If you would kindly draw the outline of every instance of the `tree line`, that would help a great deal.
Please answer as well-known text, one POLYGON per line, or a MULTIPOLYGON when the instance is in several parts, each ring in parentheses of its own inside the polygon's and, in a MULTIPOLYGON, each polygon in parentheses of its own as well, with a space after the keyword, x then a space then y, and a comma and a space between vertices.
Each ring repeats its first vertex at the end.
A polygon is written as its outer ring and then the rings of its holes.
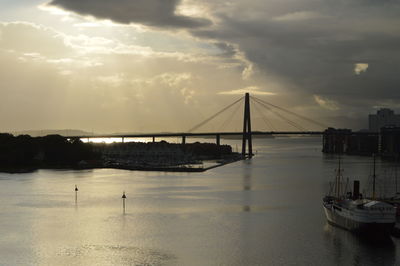
POLYGON ((10 134, 4 133, 0 135, 0 166, 2 169, 25 168, 48 168, 75 167, 83 160, 90 160, 99 159, 100 155, 94 151, 92 145, 84 143, 78 139, 68 139, 59 135, 50 135, 42 137, 32 137, 28 135, 24 135, 14 136, 10 134))

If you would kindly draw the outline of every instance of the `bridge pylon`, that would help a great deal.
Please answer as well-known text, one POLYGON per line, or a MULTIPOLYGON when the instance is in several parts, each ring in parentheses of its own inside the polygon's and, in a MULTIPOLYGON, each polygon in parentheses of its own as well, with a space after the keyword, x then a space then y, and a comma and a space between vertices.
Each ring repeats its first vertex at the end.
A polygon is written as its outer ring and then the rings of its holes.
POLYGON ((252 150, 252 135, 251 126, 250 105, 250 97, 249 93, 246 93, 245 96, 244 114, 243 127, 242 148, 242 158, 246 157, 246 145, 248 141, 248 156, 250 159, 253 155, 252 150))

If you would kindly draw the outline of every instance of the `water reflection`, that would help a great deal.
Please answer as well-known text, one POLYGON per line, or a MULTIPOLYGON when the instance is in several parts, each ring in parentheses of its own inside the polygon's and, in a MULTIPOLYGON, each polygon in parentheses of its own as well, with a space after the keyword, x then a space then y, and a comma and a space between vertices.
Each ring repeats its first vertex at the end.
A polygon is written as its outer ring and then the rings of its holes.
MULTIPOLYGON (((303 140, 287 138, 285 139, 257 140, 257 144, 265 144, 251 161, 241 161, 202 173, 169 173, 126 171, 111 169, 96 169, 92 171, 57 171, 43 170, 23 175, 12 175, 0 174, 0 183, 2 190, 0 197, 0 265, 259 265, 395 265, 400 239, 378 244, 358 239, 348 232, 328 226, 322 231, 325 220, 321 205, 321 197, 325 194, 338 160, 323 157, 320 152, 320 140, 303 140), (121 196, 124 189, 127 193, 126 208, 124 215, 121 196), (75 196, 74 183, 78 185, 79 191, 75 196)), ((347 162, 345 174, 351 177, 364 177, 369 174, 370 164, 364 157, 351 157, 347 162)))
POLYGON ((251 174, 250 170, 246 171, 245 171, 243 179, 243 191, 251 191, 251 174))
POLYGON ((352 265, 356 266, 373 265, 396 265, 396 250, 395 245, 390 236, 378 239, 375 237, 365 237, 353 234, 345 230, 326 224, 324 227, 324 237, 327 248, 333 252, 333 257, 336 265, 352 265))
POLYGON ((84 246, 77 247, 63 248, 57 252, 57 258, 51 261, 55 263, 60 262, 64 265, 68 265, 64 262, 72 262, 72 264, 76 265, 76 260, 79 259, 79 265, 161 265, 172 264, 177 259, 174 255, 154 249, 119 245, 82 245, 84 246))
POLYGON ((243 212, 251 212, 251 206, 247 205, 244 205, 242 208, 243 212))
POLYGON ((251 163, 251 160, 247 160, 245 161, 244 162, 245 166, 243 169, 243 199, 244 203, 242 208, 243 212, 251 212, 251 207, 252 203, 251 196, 252 194, 250 193, 252 189, 252 168, 250 167, 251 163))

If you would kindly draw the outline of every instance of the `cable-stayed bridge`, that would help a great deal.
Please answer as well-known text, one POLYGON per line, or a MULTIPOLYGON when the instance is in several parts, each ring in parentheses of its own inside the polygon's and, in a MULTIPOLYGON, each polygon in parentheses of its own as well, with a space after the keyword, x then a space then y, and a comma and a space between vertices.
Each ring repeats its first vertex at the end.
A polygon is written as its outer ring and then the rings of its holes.
POLYGON ((251 96, 248 92, 243 97, 230 104, 191 128, 185 132, 171 133, 162 133, 116 134, 111 134, 72 136, 68 136, 68 138, 85 138, 89 139, 102 138, 121 138, 122 142, 127 138, 152 138, 154 143, 156 138, 175 137, 182 137, 182 144, 186 144, 186 137, 206 137, 215 136, 216 144, 220 146, 220 138, 226 136, 240 136, 242 139, 242 156, 251 158, 253 154, 252 147, 252 136, 284 135, 322 135, 323 131, 317 131, 307 130, 304 126, 293 120, 293 118, 317 126, 322 129, 329 128, 324 124, 299 114, 256 97, 251 96), (230 110, 233 110, 227 120, 221 125, 223 126, 232 120, 236 116, 240 107, 244 102, 243 119, 243 130, 239 132, 225 132, 221 131, 215 132, 196 132, 210 122, 230 110), (265 131, 252 131, 251 114, 251 105, 267 126, 267 127, 273 130, 265 131), (272 120, 264 113, 266 112, 291 126, 295 130, 286 130, 284 131, 276 130, 272 120))

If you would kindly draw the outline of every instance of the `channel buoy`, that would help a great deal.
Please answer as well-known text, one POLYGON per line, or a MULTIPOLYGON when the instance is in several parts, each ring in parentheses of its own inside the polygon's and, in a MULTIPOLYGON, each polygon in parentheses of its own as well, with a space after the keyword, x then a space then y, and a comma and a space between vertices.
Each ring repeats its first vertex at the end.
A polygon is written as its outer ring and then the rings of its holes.
POLYGON ((75 186, 75 190, 74 188, 75 194, 75 205, 77 205, 77 200, 78 188, 76 184, 75 186))
POLYGON ((123 203, 123 212, 125 215, 125 201, 127 197, 126 196, 125 191, 123 191, 122 199, 123 203))

